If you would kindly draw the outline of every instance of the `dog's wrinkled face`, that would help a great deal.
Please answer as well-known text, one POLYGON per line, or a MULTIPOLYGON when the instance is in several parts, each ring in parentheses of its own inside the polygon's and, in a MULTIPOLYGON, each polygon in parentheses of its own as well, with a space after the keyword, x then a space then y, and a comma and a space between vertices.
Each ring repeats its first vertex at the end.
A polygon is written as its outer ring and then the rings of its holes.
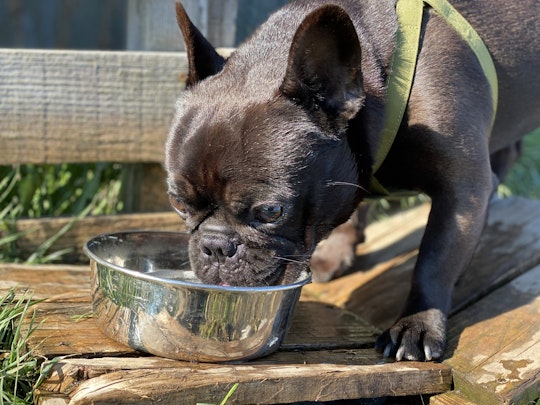
POLYGON ((278 97, 272 102, 241 107, 233 106, 234 111, 219 111, 218 107, 205 104, 181 103, 168 147, 169 191, 172 205, 184 220, 192 234, 189 250, 191 263, 200 279, 208 283, 231 285, 270 285, 292 282, 298 277, 318 241, 337 225, 345 220, 342 209, 335 206, 338 201, 353 201, 357 189, 342 183, 356 184, 357 179, 355 161, 344 141, 326 136, 308 120, 304 113, 284 98, 278 97), (322 165, 320 155, 326 156, 322 165))
MULTIPOLYGON (((329 25, 318 16, 313 17, 313 22, 296 34, 287 67, 281 66, 284 76, 277 81, 246 83, 239 73, 245 67, 234 65, 232 58, 226 65, 188 20, 182 8, 178 8, 178 19, 185 38, 190 66, 188 89, 179 101, 174 122, 167 141, 166 164, 171 204, 185 221, 192 234, 189 249, 191 264, 199 278, 206 283, 250 286, 284 284, 295 281, 307 263, 317 243, 352 213, 360 197, 356 159, 351 151, 347 140, 345 123, 360 107, 362 99, 356 90, 360 74, 347 68, 358 62, 341 65, 324 61, 304 60, 306 55, 333 59, 359 58, 359 52, 340 49, 341 37, 320 33, 320 27, 329 25), (313 81, 336 76, 348 78, 338 85, 313 81), (302 43, 323 44, 324 50, 305 50, 302 43), (323 37, 322 41, 304 41, 310 30, 323 37), (313 65, 315 69, 304 72, 306 64, 313 65), (344 69, 338 72, 327 71, 329 66, 333 69, 344 69)), ((337 21, 336 26, 350 25, 349 30, 358 42, 348 16, 346 22, 337 21)))

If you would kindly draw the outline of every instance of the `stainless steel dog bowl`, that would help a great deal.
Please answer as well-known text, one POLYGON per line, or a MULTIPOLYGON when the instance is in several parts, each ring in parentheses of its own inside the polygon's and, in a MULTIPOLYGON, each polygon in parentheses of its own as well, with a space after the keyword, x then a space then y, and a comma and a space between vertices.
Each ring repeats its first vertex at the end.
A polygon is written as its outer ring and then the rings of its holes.
POLYGON ((98 324, 107 335, 119 342, 138 350, 164 357, 188 361, 217 362, 246 360, 267 355, 278 348, 287 331, 303 285, 311 281, 307 267, 298 281, 293 284, 267 287, 227 287, 201 284, 190 268, 187 251, 189 235, 182 233, 144 231, 106 234, 91 239, 83 248, 90 259, 93 308, 98 324))

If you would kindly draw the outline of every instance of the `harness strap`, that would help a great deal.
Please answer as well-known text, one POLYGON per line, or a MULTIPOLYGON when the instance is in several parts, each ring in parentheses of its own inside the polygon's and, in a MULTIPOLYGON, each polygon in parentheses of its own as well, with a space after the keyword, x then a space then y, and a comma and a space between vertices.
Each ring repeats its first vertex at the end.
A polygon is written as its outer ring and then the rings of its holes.
POLYGON ((381 143, 375 157, 372 173, 376 172, 386 157, 392 145, 402 120, 409 98, 416 66, 422 18, 423 0, 398 0, 396 6, 398 25, 395 50, 391 62, 391 69, 387 85, 387 95, 385 115, 385 125, 381 137, 381 143))
POLYGON ((496 114, 498 101, 498 81, 495 67, 489 51, 479 35, 463 16, 446 0, 425 0, 423 1, 433 8, 467 43, 475 54, 479 62, 491 88, 492 104, 493 114, 492 125, 496 114))
MULTIPOLYGON (((416 67, 424 3, 430 6, 465 40, 475 54, 490 85, 493 107, 493 120, 496 112, 498 97, 498 87, 496 71, 490 54, 482 40, 471 25, 445 0, 398 0, 396 6, 398 25, 396 36, 396 46, 391 62, 391 70, 387 85, 387 96, 384 128, 381 135, 381 143, 376 154, 372 170, 373 175, 379 169, 386 157, 393 143, 399 129, 409 98, 416 67)), ((388 195, 387 190, 372 176, 370 188, 377 194, 388 195)))

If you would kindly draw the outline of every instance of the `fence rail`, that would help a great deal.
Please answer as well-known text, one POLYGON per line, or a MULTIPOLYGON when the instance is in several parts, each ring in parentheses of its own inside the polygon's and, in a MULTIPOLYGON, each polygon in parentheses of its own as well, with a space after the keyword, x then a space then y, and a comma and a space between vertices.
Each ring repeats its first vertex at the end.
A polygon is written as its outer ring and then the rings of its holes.
POLYGON ((175 100, 182 92, 187 69, 187 59, 184 53, 24 50, 1 49, 0 54, 0 137, 0 164, 115 161, 124 162, 161 162, 163 158, 163 146, 173 113, 175 100))

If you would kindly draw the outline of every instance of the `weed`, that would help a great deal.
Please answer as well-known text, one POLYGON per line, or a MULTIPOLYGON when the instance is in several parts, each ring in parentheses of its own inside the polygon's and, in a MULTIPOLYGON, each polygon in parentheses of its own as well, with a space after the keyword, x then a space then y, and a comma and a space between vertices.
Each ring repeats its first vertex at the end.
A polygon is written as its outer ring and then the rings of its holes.
POLYGON ((34 391, 43 381, 59 358, 47 362, 34 356, 32 352, 26 350, 28 339, 39 325, 35 325, 35 312, 30 315, 29 310, 40 301, 33 301, 24 294, 18 298, 12 288, 7 294, 0 298, 0 405, 7 404, 32 404, 34 391), (27 331, 23 332, 23 320, 29 318, 27 331))
MULTIPOLYGON (((239 385, 239 383, 235 383, 220 403, 219 405, 226 405, 226 404, 230 398, 234 393, 238 387, 239 385)), ((197 405, 211 405, 213 404, 197 403, 197 405)))
POLYGON ((502 186, 507 195, 519 195, 535 199, 540 199, 540 127, 523 140, 523 148, 522 155, 509 172, 502 186))
POLYGON ((24 261, 29 264, 47 263, 59 260, 72 249, 63 250, 50 253, 49 250, 54 243, 71 228, 76 221, 87 215, 113 214, 122 211, 123 205, 120 196, 122 192, 120 179, 123 169, 121 165, 110 163, 90 164, 33 165, 13 166, 0 166, 0 208, 0 244, 0 262, 13 262, 24 261), (13 223, 18 219, 51 216, 55 217, 68 214, 74 218, 55 235, 40 245, 33 254, 26 258, 22 258, 16 247, 16 242, 20 237, 33 233, 32 229, 18 233, 13 223))

